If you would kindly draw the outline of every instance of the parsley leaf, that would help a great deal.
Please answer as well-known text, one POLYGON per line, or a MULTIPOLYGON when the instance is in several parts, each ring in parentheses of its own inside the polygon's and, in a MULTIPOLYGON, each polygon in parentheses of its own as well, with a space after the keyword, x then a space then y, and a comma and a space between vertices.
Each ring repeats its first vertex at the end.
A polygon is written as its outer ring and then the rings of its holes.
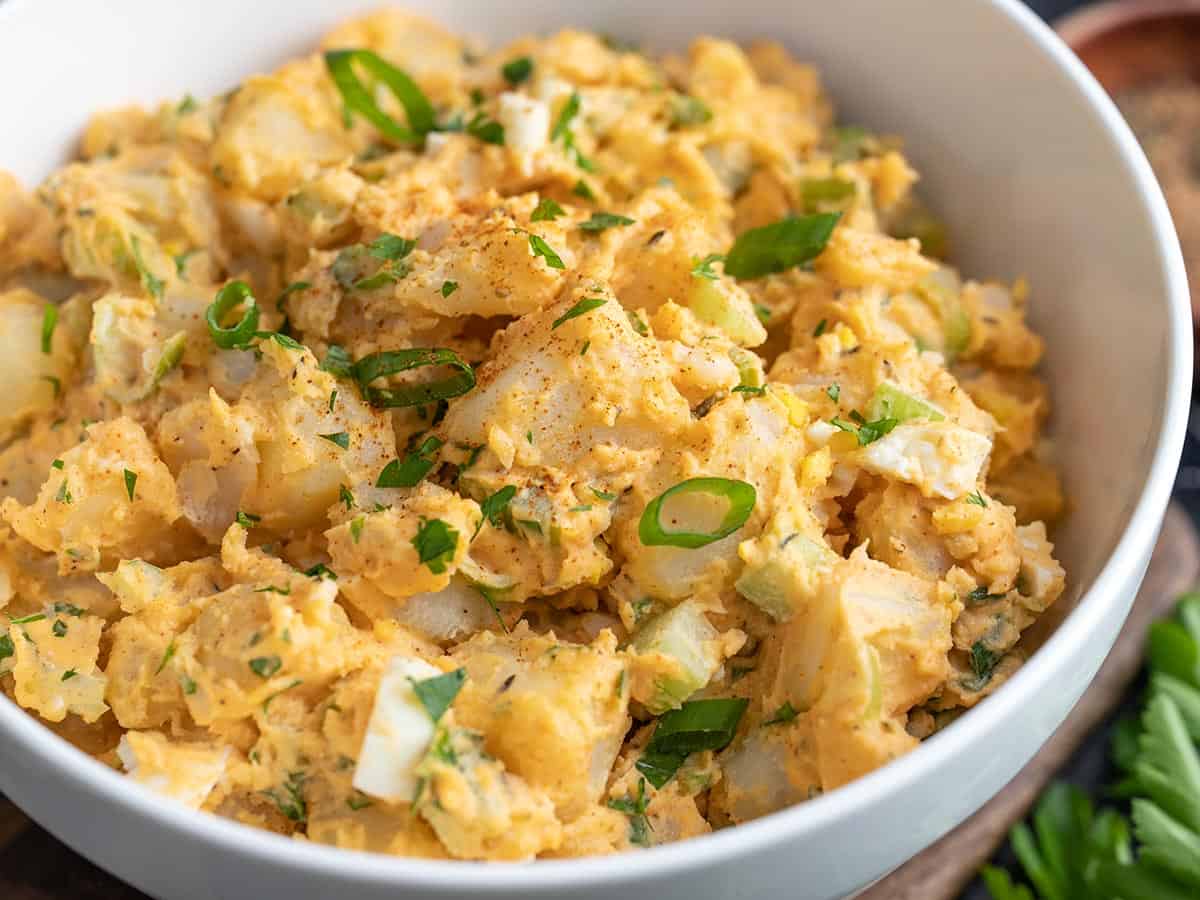
POLYGON ((255 657, 249 661, 248 665, 252 672, 261 678, 268 679, 277 673, 282 668, 282 660, 277 656, 255 657))
POLYGON ((448 563, 453 560, 458 544, 459 535, 456 529, 439 519, 421 519, 416 534, 411 542, 418 554, 419 562, 424 564, 435 574, 442 574, 446 572, 448 563))
POLYGON ((789 723, 795 720, 799 714, 790 702, 786 702, 775 711, 771 717, 763 722, 764 726, 789 723))
POLYGON ((599 233, 613 227, 633 225, 635 220, 625 216, 602 211, 592 212, 589 219, 579 225, 580 230, 589 233, 599 233))
POLYGON ((467 673, 463 667, 453 671, 422 680, 412 680, 413 690, 433 721, 438 722, 452 703, 466 681, 467 673))
POLYGON ((457 290, 459 286, 457 282, 450 280, 445 280, 442 285, 440 291, 443 298, 447 298, 457 290))
POLYGON ((528 238, 529 244, 534 256, 538 256, 542 257, 549 268, 558 269, 565 269, 565 264, 561 258, 547 243, 544 239, 534 233, 529 233, 528 238))
POLYGON ((552 330, 554 330, 566 322, 572 319, 583 315, 606 304, 607 300, 603 298, 594 297, 581 299, 552 323, 552 330))
POLYGON ((712 253, 699 260, 694 260, 694 264, 691 272, 693 276, 711 280, 716 280, 721 276, 712 267, 715 262, 723 262, 725 258, 723 254, 716 253, 712 253))
POLYGON ((769 225, 743 232, 726 255, 725 272, 735 278, 745 280, 759 278, 811 262, 823 251, 840 218, 841 213, 821 213, 809 216, 786 218, 769 225))
POLYGON ((541 199, 531 215, 531 222, 546 221, 551 221, 565 214, 564 210, 557 202, 552 199, 547 197, 541 199))
POLYGON ((317 436, 334 444, 344 450, 348 449, 349 445, 349 436, 347 432, 339 432, 335 433, 321 434, 317 436))
POLYGON ((488 521, 492 526, 497 528, 501 527, 504 515, 517 491, 516 487, 512 485, 506 485, 487 497, 480 505, 482 517, 476 530, 476 535, 481 528, 484 520, 488 521))
POLYGON ((426 476, 436 463, 435 453, 443 446, 443 442, 435 436, 429 436, 414 450, 406 455, 403 461, 395 460, 388 463, 378 477, 375 487, 390 488, 413 487, 426 476))
POLYGON ((532 59, 528 56, 523 56, 514 59, 504 64, 501 69, 502 75, 510 85, 516 86, 528 80, 533 71, 534 65, 532 59))
POLYGON ((133 502, 135 495, 135 490, 138 477, 138 473, 124 468, 123 473, 124 483, 130 502, 133 502))

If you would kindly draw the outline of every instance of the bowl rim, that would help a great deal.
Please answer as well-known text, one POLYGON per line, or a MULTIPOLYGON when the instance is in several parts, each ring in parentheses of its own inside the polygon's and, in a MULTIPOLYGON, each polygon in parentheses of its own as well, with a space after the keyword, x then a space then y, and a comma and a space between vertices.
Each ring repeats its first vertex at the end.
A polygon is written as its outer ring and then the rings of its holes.
MULTIPOLYGON (((829 823, 868 811, 887 795, 934 772, 973 742, 973 733, 988 730, 1018 716, 1028 697, 1050 688, 1063 659, 1073 659, 1106 623, 1129 585, 1139 581, 1161 525, 1181 453, 1188 415, 1192 373, 1192 338, 1190 299, 1182 255, 1163 194, 1137 141, 1103 88, 1053 30, 1018 0, 982 0, 1012 22, 1078 91, 1117 149, 1120 162, 1145 202, 1166 284, 1169 330, 1166 342, 1166 378, 1162 418, 1148 475, 1116 547, 1076 606, 1028 662, 986 702, 901 757, 843 787, 813 799, 729 829, 620 856, 619 866, 609 856, 542 861, 527 865, 412 859, 302 842, 194 810, 156 794, 78 750, 5 697, 0 696, 0 733, 43 763, 80 798, 115 805, 161 829, 171 829, 227 853, 268 860, 316 877, 328 877, 350 884, 460 890, 463 896, 502 892, 580 889, 617 881, 631 882, 732 861, 826 827, 829 823)), ((33 0, 12 0, 0 7, 0 26, 33 4, 33 0)))

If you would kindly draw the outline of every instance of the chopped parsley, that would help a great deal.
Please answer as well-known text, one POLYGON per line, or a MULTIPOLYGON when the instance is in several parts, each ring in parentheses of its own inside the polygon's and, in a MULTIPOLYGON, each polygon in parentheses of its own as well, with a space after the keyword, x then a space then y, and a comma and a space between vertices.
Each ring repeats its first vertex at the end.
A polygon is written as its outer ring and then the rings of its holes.
POLYGON ((972 692, 980 691, 991 681, 995 669, 1002 656, 990 649, 981 641, 976 641, 972 646, 969 652, 969 662, 972 675, 962 680, 962 684, 965 689, 972 692))
POLYGON ((138 474, 132 470, 123 469, 123 477, 126 490, 130 502, 134 502, 135 492, 138 474))
POLYGON ((820 213, 801 217, 789 217, 769 225, 742 232, 726 255, 725 270, 727 274, 742 280, 759 278, 811 262, 823 251, 840 218, 841 213, 820 213))
POLYGON ((339 500, 345 505, 346 509, 352 509, 355 505, 355 501, 353 495, 345 485, 339 485, 339 500))
POLYGON ((350 532, 354 543, 358 543, 360 539, 365 523, 365 517, 361 515, 354 518, 350 523, 350 532))
POLYGON ((64 467, 64 463, 62 459, 56 459, 51 462, 51 467, 58 470, 62 470, 64 467))
POLYGON ((689 754, 705 750, 719 750, 731 743, 748 702, 745 698, 711 698, 685 702, 680 708, 669 711, 660 717, 654 733, 635 767, 657 788, 661 788, 673 777, 689 754))
POLYGON ((596 211, 591 214, 590 218, 579 225, 580 230, 589 233, 599 233, 613 227, 622 227, 634 224, 635 220, 625 216, 602 211, 596 211))
POLYGON ((789 723, 795 720, 799 714, 789 701, 785 701, 772 715, 771 717, 763 722, 764 726, 789 723))
POLYGON ((967 606, 976 606, 985 604, 1006 597, 1005 593, 989 593, 986 586, 982 585, 970 591, 964 598, 967 606))
POLYGON ((323 563, 318 563, 304 571, 304 575, 311 578, 332 580, 336 581, 337 577, 336 573, 323 563))
POLYGON ((486 143, 501 145, 505 145, 505 131, 503 125, 497 121, 489 118, 482 112, 477 112, 465 127, 467 133, 486 143))
POLYGON ((338 433, 319 434, 318 436, 334 444, 344 450, 348 449, 349 445, 349 436, 347 432, 336 432, 338 433))
POLYGON ((725 258, 723 254, 717 253, 712 253, 699 260, 694 260, 694 265, 690 272, 693 276, 710 280, 717 280, 720 276, 712 267, 714 263, 723 262, 725 258))
POLYGON ((585 314, 604 305, 607 301, 605 298, 594 297, 581 299, 552 323, 552 330, 556 329, 567 321, 585 314))
POLYGON ((249 529, 261 522, 261 516, 256 515, 244 512, 239 510, 235 517, 235 521, 244 528, 249 529))
POLYGON ((373 805, 373 801, 359 792, 358 791, 346 798, 346 804, 351 811, 358 811, 373 805))
POLYGON ((528 80, 533 71, 534 65, 532 59, 528 56, 522 56, 505 63, 501 68, 501 72, 505 80, 512 86, 516 86, 528 80))
POLYGON ((501 527, 504 516, 517 491, 516 487, 512 485, 506 485, 487 497, 480 505, 482 516, 475 532, 477 534, 486 519, 492 526, 497 528, 501 527))
POLYGON ((552 143, 560 139, 562 140, 564 149, 568 156, 572 156, 579 167, 585 171, 594 171, 594 166, 578 149, 575 142, 575 136, 571 128, 571 124, 581 110, 581 96, 576 90, 570 96, 560 112, 551 130, 550 139, 552 143))
POLYGON ((826 392, 827 396, 835 403, 839 401, 840 397, 840 385, 837 383, 833 383, 827 387, 826 392))
POLYGON ((48 355, 52 353, 52 339, 57 325, 58 317, 58 308, 52 304, 48 304, 44 307, 41 331, 41 353, 48 355))
POLYGON ((458 290, 459 286, 457 282, 450 280, 445 280, 440 288, 440 292, 443 298, 447 298, 456 291, 458 290))
POLYGON ((550 198, 546 197, 541 199, 533 211, 530 220, 531 222, 548 221, 552 221, 566 214, 565 211, 557 202, 550 198))
POLYGON ((0 661, 12 657, 15 653, 15 649, 10 635, 6 634, 0 636, 0 661))
POLYGON ((714 117, 710 107, 698 98, 686 95, 677 95, 671 98, 670 108, 671 124, 673 128, 686 127, 705 124, 714 117))
POLYGON ((156 675, 160 674, 177 652, 176 642, 173 639, 168 645, 164 652, 159 664, 154 673, 156 675))
POLYGON ((131 247, 134 264, 140 275, 142 283, 148 292, 156 299, 161 300, 163 296, 164 282, 156 276, 147 266, 142 258, 139 238, 134 234, 131 238, 131 247))
POLYGON ((817 338, 824 334, 827 328, 827 319, 821 319, 817 324, 813 332, 813 337, 817 338))
POLYGON ((279 656, 264 656, 254 658, 249 661, 248 665, 252 672, 259 677, 264 679, 268 679, 276 674, 282 668, 282 661, 279 656))
POLYGON ((572 189, 572 194, 593 203, 597 199, 595 194, 588 184, 582 179, 578 179, 572 189))
POLYGON ((651 828, 646 813, 648 806, 648 800, 646 796, 646 777, 639 778, 638 791, 636 798, 631 792, 620 798, 610 798, 607 802, 608 807, 629 816, 629 843, 641 846, 648 846, 651 828))
POLYGON ((66 504, 70 504, 73 502, 73 498, 69 488, 68 482, 65 478, 61 483, 55 497, 55 501, 66 504))
POLYGON ((899 422, 896 418, 886 417, 871 421, 867 421, 859 412, 853 411, 850 416, 854 423, 847 422, 839 417, 831 418, 830 423, 839 429, 855 435, 860 446, 866 446, 878 440, 893 430, 899 422))
POLYGON ((197 683, 187 675, 184 674, 180 676, 180 681, 184 695, 194 695, 197 690, 197 683))
POLYGON ((307 820, 307 806, 303 792, 303 786, 307 775, 301 771, 288 772, 286 779, 280 789, 269 789, 262 793, 273 800, 280 811, 288 820, 304 824, 307 820))
POLYGON ((533 233, 528 233, 528 239, 531 250, 535 257, 542 257, 549 268, 558 269, 560 270, 565 269, 565 264, 561 258, 548 244, 543 238, 533 233))
POLYGON ((415 449, 406 455, 403 460, 394 460, 388 463, 378 477, 375 487, 390 488, 415 487, 436 464, 436 453, 443 446, 443 442, 435 436, 429 436, 415 449))
POLYGON ((56 619, 52 625, 51 631, 54 636, 60 638, 65 637, 68 632, 68 626, 62 619, 56 619))
POLYGON ((319 368, 336 376, 350 378, 354 377, 354 369, 353 362, 348 353, 343 347, 332 343, 328 348, 325 359, 320 363, 319 368))
POLYGON ((467 678, 467 672, 463 667, 453 671, 422 680, 411 680, 413 691, 435 723, 439 721, 460 691, 467 678))
POLYGON ((45 381, 51 385, 53 393, 53 397, 56 399, 61 395, 62 389, 61 380, 55 376, 44 375, 39 376, 39 380, 45 381))
POLYGON ((68 681, 77 676, 77 669, 72 668, 65 671, 61 677, 60 681, 64 682, 68 681))
POLYGON ((419 562, 426 565, 433 574, 442 574, 446 572, 448 562, 452 561, 458 545, 458 531, 440 519, 421 519, 417 532, 411 542, 418 554, 419 562))

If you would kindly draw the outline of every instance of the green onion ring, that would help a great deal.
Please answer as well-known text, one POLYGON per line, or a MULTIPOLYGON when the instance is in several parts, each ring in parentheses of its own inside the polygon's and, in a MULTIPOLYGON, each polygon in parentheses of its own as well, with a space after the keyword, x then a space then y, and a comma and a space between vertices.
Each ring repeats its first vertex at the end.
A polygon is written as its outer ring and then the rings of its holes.
POLYGON ((324 55, 326 66, 341 96, 347 110, 361 115, 374 125, 383 135, 398 143, 412 144, 421 142, 426 134, 435 129, 435 115, 432 105, 416 84, 406 73, 390 64, 371 50, 332 50, 324 55), (402 126, 380 108, 369 90, 360 80, 353 67, 357 62, 366 72, 386 85, 404 108, 408 120, 409 128, 402 126))
POLYGON ((206 310, 205 317, 210 335, 217 346, 223 349, 244 348, 255 335, 260 315, 260 311, 248 285, 241 280, 231 282, 220 289, 214 301, 206 310), (240 320, 232 328, 224 328, 221 323, 235 308, 244 303, 246 308, 240 320))
POLYGON ((753 485, 743 481, 716 477, 699 477, 686 480, 666 490, 647 505, 639 522, 639 538, 644 546, 672 546, 693 549, 701 547, 721 539, 738 530, 748 519, 756 503, 756 491, 753 485), (698 492, 726 498, 730 505, 716 532, 704 533, 665 530, 660 520, 661 507, 672 496, 698 492))

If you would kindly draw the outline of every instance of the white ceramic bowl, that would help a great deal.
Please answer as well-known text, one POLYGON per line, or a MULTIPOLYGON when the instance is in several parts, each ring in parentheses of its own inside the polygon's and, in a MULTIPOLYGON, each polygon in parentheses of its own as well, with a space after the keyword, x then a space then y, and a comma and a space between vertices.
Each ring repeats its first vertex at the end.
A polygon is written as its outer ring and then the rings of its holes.
MULTIPOLYGON (((904 134, 933 204, 949 220, 967 273, 1031 277, 1035 323, 1047 339, 1046 371, 1056 399, 1054 431, 1074 510, 1058 537, 1071 588, 1059 605, 1061 626, 997 694, 905 757, 844 788, 750 824, 687 842, 617 857, 509 866, 429 862, 356 854, 289 840, 184 809, 158 798, 71 748, 6 700, 0 699, 0 788, 40 823, 93 860, 153 895, 166 898, 573 898, 834 898, 857 890, 929 844, 1002 788, 1060 723, 1106 656, 1143 575, 1170 491, 1182 444, 1191 376, 1191 332, 1183 264, 1162 196, 1135 141, 1102 91, 1053 34, 1014 0, 807 0, 698 0, 632 4, 413 0, 456 28, 500 38, 574 24, 638 40, 653 48, 676 46, 704 31, 739 39, 776 38, 819 64, 845 119, 904 134)), ((32 182, 63 157, 90 110, 104 106, 223 91, 242 76, 308 48, 324 26, 375 4, 358 0, 289 0, 275 3, 238 0, 11 0, 0 7, 0 164, 32 182)))

